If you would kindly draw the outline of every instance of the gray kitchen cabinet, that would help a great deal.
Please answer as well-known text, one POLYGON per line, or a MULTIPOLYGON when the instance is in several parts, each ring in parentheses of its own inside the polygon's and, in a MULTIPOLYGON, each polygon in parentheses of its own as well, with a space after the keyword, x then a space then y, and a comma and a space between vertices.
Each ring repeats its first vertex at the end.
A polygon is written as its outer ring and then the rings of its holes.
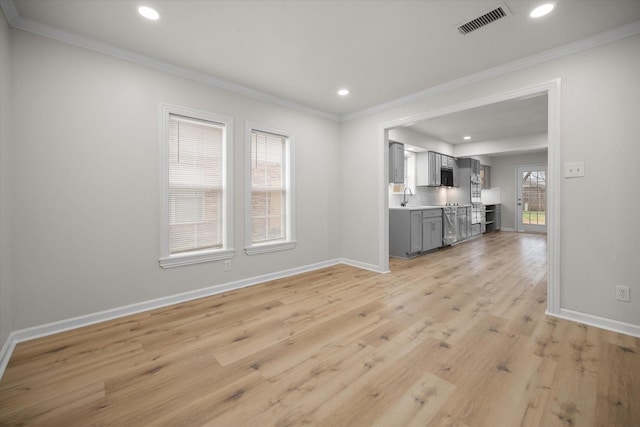
POLYGON ((409 253, 414 254, 419 253, 422 249, 423 244, 422 239, 422 211, 411 211, 410 216, 410 248, 409 253))
POLYGON ((430 151, 428 152, 423 152, 417 153, 416 160, 416 186, 441 186, 441 176, 442 154, 430 151))
POLYGON ((423 223, 422 228, 422 248, 423 252, 429 251, 441 247, 443 234, 442 233, 442 209, 430 209, 422 211, 422 219, 423 223))
POLYGON ((480 162, 479 160, 471 158, 459 158, 457 160, 459 168, 469 168, 470 170, 470 174, 473 175, 479 175, 481 167, 480 162))
POLYGON ((457 207, 456 220, 457 220, 456 227, 456 241, 462 241, 466 240, 470 238, 470 231, 469 227, 471 220, 469 216, 470 212, 470 208, 464 207, 457 207))
POLYGON ((479 175, 480 173, 480 167, 481 165, 479 160, 473 159, 472 158, 471 167, 472 165, 472 170, 474 174, 479 175))
POLYGON ((435 155, 435 165, 434 172, 435 184, 433 185, 440 186, 441 184, 441 179, 442 155, 439 153, 434 153, 435 155))
POLYGON ((396 142, 391 141, 389 144, 389 183, 400 184, 404 183, 404 174, 405 176, 404 167, 405 163, 404 158, 404 144, 396 142))
POLYGON ((416 256, 423 252, 436 249, 442 246, 442 209, 408 209, 394 208, 389 210, 389 255, 394 257, 409 258, 416 256))
POLYGON ((452 169, 454 168, 454 164, 455 162, 453 157, 451 156, 446 156, 447 158, 447 168, 452 169))
POLYGON ((422 250, 422 210, 398 209, 389 209, 389 255, 394 257, 409 258, 418 255, 422 250))
POLYGON ((452 170, 453 168, 453 181, 454 187, 460 187, 460 172, 459 163, 456 158, 455 160, 452 156, 452 161, 453 165, 452 170))

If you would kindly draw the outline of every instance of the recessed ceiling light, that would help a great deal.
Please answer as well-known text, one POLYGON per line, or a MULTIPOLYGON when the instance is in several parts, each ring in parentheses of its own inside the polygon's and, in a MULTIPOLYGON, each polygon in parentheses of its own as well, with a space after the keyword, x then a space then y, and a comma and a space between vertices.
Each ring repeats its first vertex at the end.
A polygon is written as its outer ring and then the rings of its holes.
POLYGON ((158 20, 160 15, 159 14, 156 10, 150 7, 145 6, 141 6, 138 8, 138 12, 144 17, 150 20, 158 20))
POLYGON ((551 3, 547 3, 537 7, 531 11, 530 16, 530 17, 535 18, 541 17, 547 14, 553 10, 555 5, 551 3))
POLYGON ((470 140, 471 138, 471 136, 467 136, 469 135, 465 136, 462 138, 465 140, 470 140))
POLYGON ((341 89, 336 93, 341 96, 345 96, 349 94, 350 93, 348 89, 341 89))

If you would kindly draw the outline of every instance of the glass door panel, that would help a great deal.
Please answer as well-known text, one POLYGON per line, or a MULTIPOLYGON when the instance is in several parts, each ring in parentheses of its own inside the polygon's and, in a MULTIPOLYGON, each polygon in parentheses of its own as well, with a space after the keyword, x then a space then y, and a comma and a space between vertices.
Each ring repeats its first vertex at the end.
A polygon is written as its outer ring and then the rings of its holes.
POLYGON ((517 212, 516 225, 518 231, 530 231, 546 233, 547 229, 546 225, 547 185, 547 169, 546 165, 539 166, 517 166, 518 188, 516 212, 517 212))

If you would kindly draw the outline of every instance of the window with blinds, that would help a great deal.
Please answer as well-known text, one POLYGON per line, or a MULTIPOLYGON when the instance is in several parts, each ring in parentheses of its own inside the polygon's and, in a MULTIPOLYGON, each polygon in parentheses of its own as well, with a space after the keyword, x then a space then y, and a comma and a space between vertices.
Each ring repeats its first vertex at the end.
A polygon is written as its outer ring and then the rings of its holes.
POLYGON ((216 248, 221 248, 223 244, 223 191, 224 125, 179 116, 171 114, 169 118, 168 140, 169 150, 169 253, 173 254, 188 251, 216 248))
POLYGON ((161 257, 160 262, 163 267, 169 267, 226 258, 230 258, 234 252, 225 246, 229 236, 228 223, 229 195, 227 189, 227 142, 232 124, 231 118, 170 106, 163 106, 163 208, 162 215, 163 221, 161 257))
POLYGON ((286 140, 284 136, 253 131, 251 137, 251 221, 252 225, 251 229, 252 243, 259 243, 284 239, 286 235, 286 187, 285 174, 286 160, 285 156, 286 140))
POLYGON ((293 247, 293 198, 291 188, 291 174, 292 168, 291 161, 292 133, 268 128, 254 124, 250 124, 247 129, 250 139, 248 144, 249 162, 248 166, 250 187, 249 192, 249 211, 247 247, 247 254, 258 253, 273 250, 288 249, 293 247))

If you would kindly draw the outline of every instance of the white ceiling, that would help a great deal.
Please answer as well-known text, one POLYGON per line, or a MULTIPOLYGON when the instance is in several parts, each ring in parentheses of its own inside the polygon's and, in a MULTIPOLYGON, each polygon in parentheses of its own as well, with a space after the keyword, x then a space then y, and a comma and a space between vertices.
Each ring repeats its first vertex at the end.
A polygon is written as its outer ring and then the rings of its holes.
POLYGON ((511 137, 525 134, 544 133, 548 130, 548 98, 545 94, 536 96, 505 101, 477 108, 466 110, 419 122, 410 126, 413 130, 437 140, 453 144, 470 143, 511 137), (466 135, 471 136, 471 140, 462 139, 466 135))
MULTIPOLYGON (((225 88, 283 102, 331 118, 349 118, 469 76, 539 55, 629 24, 640 27, 640 0, 552 0, 557 6, 550 15, 534 21, 527 14, 543 0, 341 0, 135 0, 0 0, 0 4, 14 26, 38 33, 128 58, 131 54, 210 77, 207 81, 225 88), (507 7, 510 15, 465 36, 458 33, 455 27, 500 5, 507 7), (153 6, 162 14, 159 21, 148 21, 139 16, 136 9, 141 4, 153 6), (335 91, 345 86, 352 92, 346 97, 339 97, 335 91)), ((472 135, 472 142, 547 131, 547 106, 545 97, 516 100, 456 113, 415 124, 413 130, 452 144, 463 142, 462 135, 472 135)))
MULTIPOLYGON (((507 0, 503 2, 511 11, 511 15, 465 36, 460 35, 454 27, 502 3, 489 0, 415 0, 341 1, 245 0, 241 1, 169 0, 114 1, 94 0, 14 0, 17 26, 45 34, 60 34, 101 43, 191 70, 308 107, 336 118, 348 116, 451 81, 595 35, 640 20, 640 0, 555 0, 556 8, 551 14, 538 20, 529 19, 528 13, 540 0, 507 0), (153 22, 145 20, 138 15, 137 6, 141 4, 151 5, 161 13, 161 20, 153 22), (338 97, 336 90, 347 86, 352 93, 344 98, 338 97)), ((11 0, 0 0, 5 11, 11 0)))

